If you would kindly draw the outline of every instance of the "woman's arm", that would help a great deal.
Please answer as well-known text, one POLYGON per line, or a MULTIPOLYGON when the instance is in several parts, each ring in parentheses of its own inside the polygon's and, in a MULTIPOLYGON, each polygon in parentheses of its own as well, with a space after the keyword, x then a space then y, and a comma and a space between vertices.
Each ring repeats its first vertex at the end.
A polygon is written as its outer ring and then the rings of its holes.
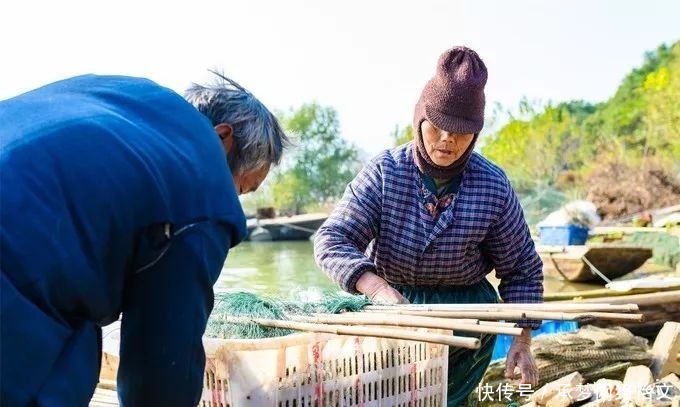
MULTIPOLYGON (((509 303, 543 303, 543 281, 542 262, 536 251, 518 199, 513 189, 508 184, 508 194, 505 206, 500 212, 498 219, 491 227, 482 245, 482 250, 493 263, 497 276, 501 281, 499 285, 499 292, 504 302, 509 303)), ((538 328, 542 322, 535 320, 519 321, 518 325, 522 327, 538 328)))
POLYGON ((353 293, 377 294, 382 291, 387 284, 385 280, 373 273, 375 266, 365 253, 368 244, 378 235, 382 209, 383 183, 379 156, 368 164, 347 187, 343 196, 329 218, 317 232, 314 244, 316 262, 323 271, 346 291, 353 293))

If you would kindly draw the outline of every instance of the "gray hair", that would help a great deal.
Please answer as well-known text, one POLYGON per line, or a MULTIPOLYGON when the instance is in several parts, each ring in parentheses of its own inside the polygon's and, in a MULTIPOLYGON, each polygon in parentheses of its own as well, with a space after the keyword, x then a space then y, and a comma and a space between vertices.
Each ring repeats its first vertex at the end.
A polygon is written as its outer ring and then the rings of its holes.
POLYGON ((230 163, 231 170, 235 174, 240 174, 246 171, 257 169, 267 164, 279 165, 284 149, 291 143, 276 118, 263 104, 248 91, 237 83, 217 71, 209 71, 216 75, 214 83, 205 85, 193 84, 185 93, 184 98, 208 118, 214 127, 225 122, 233 127, 234 145, 235 150, 230 163))

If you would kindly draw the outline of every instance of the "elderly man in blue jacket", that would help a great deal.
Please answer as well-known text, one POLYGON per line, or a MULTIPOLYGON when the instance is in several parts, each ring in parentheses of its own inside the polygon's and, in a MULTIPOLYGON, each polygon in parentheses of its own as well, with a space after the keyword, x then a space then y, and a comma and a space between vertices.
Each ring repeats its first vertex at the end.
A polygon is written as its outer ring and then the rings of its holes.
POLYGON ((144 78, 87 75, 56 82, 0 103, 0 302, 0 406, 87 406, 98 380, 101 346, 101 327, 122 317, 120 364, 118 386, 121 405, 196 406, 199 400, 205 361, 202 338, 213 303, 213 289, 229 249, 240 242, 246 234, 245 217, 236 195, 256 190, 272 166, 278 163, 288 140, 273 114, 246 89, 220 75, 214 85, 193 85, 183 97, 144 78))

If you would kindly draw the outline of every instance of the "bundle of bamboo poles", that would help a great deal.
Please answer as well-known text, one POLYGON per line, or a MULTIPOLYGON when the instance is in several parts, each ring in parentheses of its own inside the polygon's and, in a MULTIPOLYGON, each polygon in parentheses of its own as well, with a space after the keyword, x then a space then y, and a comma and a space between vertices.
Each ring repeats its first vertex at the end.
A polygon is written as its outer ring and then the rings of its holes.
POLYGON ((254 323, 264 326, 311 332, 322 332, 343 335, 368 336, 411 340, 474 349, 480 348, 480 341, 476 338, 455 335, 461 331, 482 334, 502 334, 518 336, 522 333, 522 329, 507 321, 531 319, 567 321, 574 320, 595 319, 615 321, 642 321, 643 317, 636 304, 585 303, 579 304, 428 304, 372 305, 364 307, 361 312, 347 312, 336 314, 287 315, 286 320, 242 316, 226 318, 229 323, 254 323), (444 335, 436 333, 403 329, 399 327, 439 329, 452 330, 454 335, 444 335))
POLYGON ((577 304, 552 304, 540 303, 538 304, 418 304, 396 305, 374 305, 365 307, 365 311, 370 311, 406 315, 424 315, 432 317, 453 318, 474 318, 482 320, 515 320, 532 319, 566 321, 579 321, 593 319, 616 321, 628 321, 643 322, 643 315, 638 313, 639 309, 636 304, 607 304, 599 303, 577 304))

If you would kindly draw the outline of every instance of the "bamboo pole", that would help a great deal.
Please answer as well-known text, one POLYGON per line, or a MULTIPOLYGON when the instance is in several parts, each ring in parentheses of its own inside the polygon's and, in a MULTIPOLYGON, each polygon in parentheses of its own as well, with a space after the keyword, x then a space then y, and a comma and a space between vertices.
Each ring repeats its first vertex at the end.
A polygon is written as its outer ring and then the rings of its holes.
POLYGON ((585 312, 573 313, 546 311, 525 311, 525 318, 530 319, 553 320, 565 321, 576 320, 592 319, 616 321, 643 322, 644 318, 644 314, 630 314, 620 313, 598 312, 585 312))
MULTIPOLYGON (((493 321, 488 321, 469 318, 446 318, 450 321, 461 323, 474 324, 487 326, 504 327, 514 327, 517 325, 511 322, 493 321)), ((367 312, 364 314, 374 314, 379 312, 367 312)), ((387 314, 392 315, 391 312, 387 314)))
MULTIPOLYGON (((579 302, 584 304, 591 303, 596 300, 606 300, 614 304, 629 303, 634 303, 637 305, 642 306, 675 303, 680 303, 680 290, 675 290, 673 291, 668 291, 646 294, 636 294, 613 297, 602 297, 595 299, 587 299, 579 300, 579 302)), ((567 302, 556 301, 555 305, 568 305, 567 302)))
POLYGON ((312 316, 289 316, 290 319, 298 322, 317 323, 352 325, 378 325, 443 329, 447 329, 455 331, 497 334, 503 334, 517 336, 521 335, 523 329, 513 327, 486 325, 480 325, 476 323, 462 323, 455 320, 449 319, 418 316, 407 316, 400 318, 395 318, 394 315, 386 314, 360 313, 344 313, 342 314, 316 314, 312 316))
MULTIPOLYGON (((488 326, 501 327, 514 327, 517 325, 511 322, 491 321, 487 321, 469 318, 447 318, 449 321, 453 321, 458 323, 473 324, 488 326)), ((374 312, 366 312, 363 314, 381 314, 376 311, 374 312)), ((353 314, 353 312, 344 312, 335 315, 353 314)), ((386 313, 391 317, 394 313, 386 313)))
MULTIPOLYGON (((459 322, 457 323, 472 324, 479 324, 480 321, 477 319, 466 318, 463 318, 459 319, 449 319, 452 321, 459 322)), ((363 314, 367 315, 371 315, 375 314, 380 315, 380 313, 378 312, 366 312, 363 314)), ((343 315, 347 313, 351 314, 355 314, 353 313, 348 312, 344 313, 336 314, 338 315, 343 315)), ((393 317, 392 315, 388 314, 389 317, 393 317)), ((363 311, 358 311, 361 312, 363 311)))
POLYGON ((386 313, 398 315, 404 315, 421 316, 445 318, 470 318, 482 320, 489 320, 493 321, 502 320, 513 320, 524 319, 525 315, 523 311, 487 311, 473 310, 457 311, 435 310, 403 309, 394 307, 394 308, 381 309, 379 313, 386 313))
POLYGON ((340 335, 366 336, 418 341, 472 349, 478 349, 480 346, 480 341, 476 338, 460 337, 448 335, 414 331, 393 329, 369 327, 334 325, 308 323, 292 321, 257 318, 227 317, 225 321, 233 323, 255 323, 265 326, 311 332, 322 332, 340 335))
POLYGON ((644 318, 642 314, 631 314, 600 312, 581 312, 575 313, 552 311, 541 311, 527 310, 505 311, 429 311, 392 309, 394 310, 382 310, 386 313, 402 315, 424 316, 444 318, 463 318, 467 317, 472 318, 492 320, 508 320, 535 319, 569 321, 571 320, 594 319, 622 321, 630 321, 641 322, 644 318))
POLYGON ((454 311, 498 311, 525 310, 548 311, 589 311, 624 312, 635 312, 639 311, 638 305, 634 303, 623 304, 595 303, 577 303, 573 304, 539 303, 522 304, 514 303, 510 304, 504 303, 502 304, 413 304, 375 305, 367 306, 363 309, 371 311, 380 311, 397 308, 401 310, 454 311))
POLYGON ((515 323, 511 322, 490 321, 485 321, 481 320, 477 323, 480 325, 491 326, 496 326, 515 327, 516 325, 515 323))
POLYGON ((615 291, 608 288, 604 288, 588 290, 551 293, 544 293, 544 300, 553 303, 559 301, 572 301, 579 302, 584 299, 589 299, 592 301, 600 301, 604 298, 608 298, 632 295, 637 294, 654 293, 664 291, 668 291, 677 290, 677 287, 663 287, 645 288, 638 287, 625 291, 615 291))

